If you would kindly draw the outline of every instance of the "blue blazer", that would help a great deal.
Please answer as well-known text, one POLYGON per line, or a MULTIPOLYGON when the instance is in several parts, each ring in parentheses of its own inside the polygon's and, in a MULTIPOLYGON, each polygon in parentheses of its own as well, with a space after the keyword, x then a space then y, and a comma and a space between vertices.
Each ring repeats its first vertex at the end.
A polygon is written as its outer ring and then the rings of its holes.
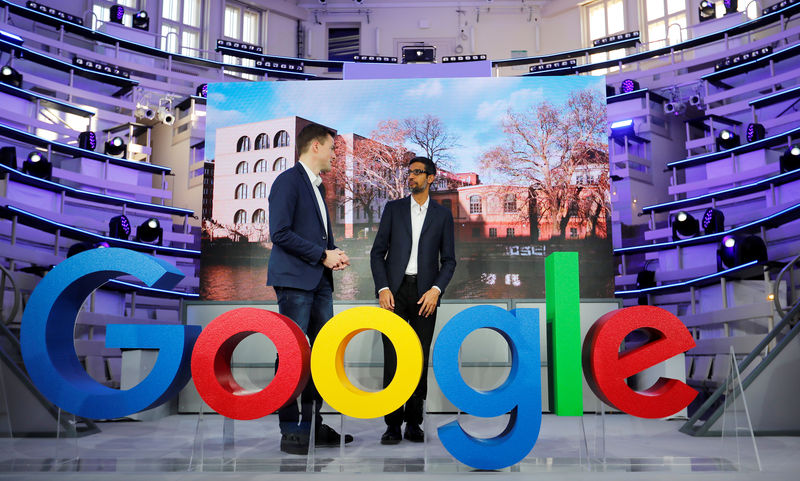
MULTIPOLYGON (((412 198, 408 196, 386 204, 370 255, 371 267, 376 292, 384 287, 389 287, 392 293, 396 294, 402 282, 412 249, 410 203, 412 198)), ((438 286, 443 293, 453 275, 456 264, 454 248, 454 221, 450 211, 431 199, 421 231, 418 249, 418 266, 417 281, 418 293, 420 297, 434 285, 438 286)))
POLYGON ((312 185, 303 166, 298 162, 295 166, 281 173, 273 183, 268 198, 269 220, 269 229, 273 246, 268 265, 267 285, 312 290, 316 288, 324 274, 332 282, 332 271, 325 268, 319 261, 323 251, 335 248, 330 221, 326 204, 325 212, 328 227, 326 233, 312 185))

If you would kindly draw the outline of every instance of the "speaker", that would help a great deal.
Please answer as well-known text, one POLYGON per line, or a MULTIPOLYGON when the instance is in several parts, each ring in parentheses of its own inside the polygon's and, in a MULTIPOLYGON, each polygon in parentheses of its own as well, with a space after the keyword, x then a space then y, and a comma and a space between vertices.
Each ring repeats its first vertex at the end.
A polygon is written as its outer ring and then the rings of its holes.
POLYGON ((436 47, 432 46, 406 46, 402 48, 402 63, 431 63, 435 62, 436 56, 436 47))
POLYGON ((16 155, 16 148, 13 146, 7 146, 0 148, 0 164, 4 165, 13 169, 18 170, 17 160, 16 155))
MULTIPOLYGON (((651 271, 647 269, 640 271, 637 275, 636 283, 637 289, 644 289, 654 287, 656 287, 655 275, 655 271, 651 271)), ((637 300, 638 305, 647 305, 647 294, 641 294, 637 300)))

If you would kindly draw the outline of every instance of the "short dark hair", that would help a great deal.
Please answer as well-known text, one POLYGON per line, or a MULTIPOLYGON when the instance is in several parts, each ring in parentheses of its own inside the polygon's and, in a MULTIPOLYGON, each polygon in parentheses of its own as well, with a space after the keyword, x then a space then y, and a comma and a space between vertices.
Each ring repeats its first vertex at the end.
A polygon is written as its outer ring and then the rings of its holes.
POLYGON ((298 154, 301 154, 307 151, 312 142, 316 140, 322 143, 329 134, 333 138, 335 138, 335 132, 330 129, 314 123, 310 123, 301 130, 297 136, 296 143, 298 154))
POLYGON ((415 157, 409 161, 409 166, 416 162, 423 163, 425 166, 425 170, 427 174, 432 175, 436 175, 437 171, 435 163, 431 159, 424 157, 419 156, 415 157))

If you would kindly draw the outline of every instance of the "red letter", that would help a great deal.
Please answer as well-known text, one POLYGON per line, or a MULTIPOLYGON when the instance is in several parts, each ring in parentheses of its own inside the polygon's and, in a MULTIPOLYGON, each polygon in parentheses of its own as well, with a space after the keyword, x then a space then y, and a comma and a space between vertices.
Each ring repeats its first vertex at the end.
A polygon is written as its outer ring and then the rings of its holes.
POLYGON ((697 395, 696 391, 682 382, 662 377, 650 388, 642 392, 636 392, 626 385, 625 379, 646 369, 694 347, 695 343, 690 333, 677 317, 663 309, 651 306, 636 306, 613 311, 601 316, 588 333, 583 346, 583 362, 586 378, 594 393, 609 405, 634 416, 645 418, 662 418, 676 413, 687 406, 697 395), (656 339, 636 348, 620 352, 620 346, 626 336, 636 329, 648 329, 656 339))
POLYGON ((291 400, 295 399, 305 386, 310 374, 310 348, 304 334, 292 320, 275 312, 252 308, 239 308, 225 313, 215 318, 202 332, 195 343, 191 364, 192 377, 199 394, 209 406, 220 414, 234 419, 247 420, 259 418, 270 414, 291 400), (274 379, 263 390, 249 394, 235 380, 232 374, 230 363, 234 349, 245 338, 254 333, 263 333, 273 342, 280 356, 280 363, 274 379))

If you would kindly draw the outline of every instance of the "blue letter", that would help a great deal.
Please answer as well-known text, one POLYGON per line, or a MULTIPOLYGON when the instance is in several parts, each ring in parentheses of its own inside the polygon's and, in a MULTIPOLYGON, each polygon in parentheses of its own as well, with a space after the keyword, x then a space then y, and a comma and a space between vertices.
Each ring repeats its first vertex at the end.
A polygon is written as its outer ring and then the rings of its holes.
POLYGON ((539 325, 538 309, 520 309, 509 312, 495 306, 476 306, 465 310, 453 317, 442 329, 437 339, 433 354, 433 367, 436 379, 444 395, 460 410, 479 417, 493 417, 511 413, 508 425, 502 434, 493 438, 477 438, 467 434, 455 420, 438 428, 439 437, 446 449, 461 462, 477 469, 501 469, 521 461, 535 445, 541 425, 541 395, 539 325), (462 343, 471 332, 480 328, 489 328, 502 335, 511 349, 511 369, 505 382, 499 387, 491 391, 478 391, 468 386, 459 373, 458 355, 462 343))
POLYGON ((43 278, 31 295, 22 319, 21 332, 21 351, 28 373, 36 386, 50 401, 67 411, 77 415, 96 419, 121 417, 157 406, 176 394, 188 381, 190 375, 189 364, 192 347, 200 331, 200 326, 161 325, 107 325, 107 347, 159 349, 157 361, 149 375, 135 387, 125 391, 109 388, 93 380, 83 368, 75 352, 73 334, 76 317, 86 297, 106 282, 121 275, 133 275, 149 286, 169 290, 184 276, 178 269, 164 261, 148 255, 121 248, 103 248, 89 250, 64 260, 43 278))

